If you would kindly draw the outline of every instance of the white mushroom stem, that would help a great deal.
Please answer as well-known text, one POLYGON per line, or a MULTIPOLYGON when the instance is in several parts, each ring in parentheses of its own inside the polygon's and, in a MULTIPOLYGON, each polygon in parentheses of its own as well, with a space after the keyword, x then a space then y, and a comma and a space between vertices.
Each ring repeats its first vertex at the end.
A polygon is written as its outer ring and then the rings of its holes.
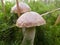
MULTIPOLYGON (((33 45, 35 36, 35 30, 36 32, 35 27, 28 27, 30 28, 25 28, 25 31, 23 40, 21 44, 22 45, 33 45)), ((23 30, 24 30, 24 29, 23 28, 23 30)))
POLYGON ((24 37, 25 32, 25 28, 22 28, 22 31, 24 37))
POLYGON ((46 15, 50 13, 52 13, 58 10, 60 10, 60 8, 57 8, 57 9, 47 12, 43 14, 41 14, 42 16, 46 15))

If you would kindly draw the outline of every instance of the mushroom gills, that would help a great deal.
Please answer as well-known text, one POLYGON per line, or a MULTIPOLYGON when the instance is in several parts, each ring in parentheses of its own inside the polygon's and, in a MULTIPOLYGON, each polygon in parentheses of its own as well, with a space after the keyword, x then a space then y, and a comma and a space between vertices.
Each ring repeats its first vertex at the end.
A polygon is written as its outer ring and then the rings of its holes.
MULTIPOLYGON (((35 36, 35 30, 36 32, 35 27, 28 27, 30 28, 25 28, 25 32, 23 33, 24 35, 23 41, 22 41, 21 45, 33 45, 35 36)), ((24 30, 24 29, 23 28, 23 30, 24 30)))

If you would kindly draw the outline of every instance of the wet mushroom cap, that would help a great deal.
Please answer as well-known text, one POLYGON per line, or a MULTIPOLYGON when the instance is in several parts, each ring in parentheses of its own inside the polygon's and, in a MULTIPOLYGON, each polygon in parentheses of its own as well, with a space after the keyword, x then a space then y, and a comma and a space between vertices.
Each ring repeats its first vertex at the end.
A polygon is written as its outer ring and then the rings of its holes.
POLYGON ((16 23, 16 26, 19 27, 29 27, 38 26, 46 24, 46 22, 41 15, 35 12, 27 12, 23 14, 18 18, 18 19, 16 23))
MULTIPOLYGON (((31 11, 31 7, 30 9, 29 5, 25 4, 27 3, 21 2, 19 3, 20 13, 23 13, 31 11)), ((17 5, 15 4, 11 9, 11 13, 18 13, 17 9, 17 5)))

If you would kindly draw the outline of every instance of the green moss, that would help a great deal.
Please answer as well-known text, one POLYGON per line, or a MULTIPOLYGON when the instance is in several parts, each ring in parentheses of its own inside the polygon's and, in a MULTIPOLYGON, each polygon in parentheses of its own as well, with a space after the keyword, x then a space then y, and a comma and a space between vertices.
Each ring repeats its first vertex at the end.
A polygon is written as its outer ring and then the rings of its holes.
MULTIPOLYGON (((2 11, 2 7, 0 3, 0 45, 20 45, 21 42, 23 37, 22 30, 16 27, 12 27, 16 22, 17 16, 15 14, 11 14, 10 11, 11 7, 15 4, 9 3, 11 2, 6 2, 5 6, 6 10, 6 14, 8 19, 7 21, 4 17, 5 17, 5 16, 2 11), (6 22, 4 21, 6 20, 6 22), (9 20, 9 18, 10 18, 10 19, 9 20)), ((56 20, 58 15, 60 15, 60 11, 55 11, 57 12, 54 12, 45 16, 42 17, 46 20, 46 23, 47 21, 46 25, 41 26, 37 27, 36 28, 36 35, 34 45, 60 45, 60 24, 59 24, 55 26, 54 25, 54 24, 56 20)), ((47 5, 41 2, 33 2, 35 3, 32 2, 30 3, 29 4, 31 8, 33 12, 34 11, 35 11, 39 13, 39 14, 43 14, 44 13, 55 9, 56 8, 57 8, 54 3, 49 4, 47 5)), ((29 42, 30 44, 29 40, 25 40, 28 42, 26 45, 30 45, 29 42)))

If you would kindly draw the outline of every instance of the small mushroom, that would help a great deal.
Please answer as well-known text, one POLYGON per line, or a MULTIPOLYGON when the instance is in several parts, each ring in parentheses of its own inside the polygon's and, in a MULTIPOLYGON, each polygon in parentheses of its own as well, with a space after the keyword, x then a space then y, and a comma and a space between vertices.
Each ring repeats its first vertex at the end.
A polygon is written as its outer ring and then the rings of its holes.
POLYGON ((25 30, 24 35, 23 41, 22 41, 21 45, 33 45, 34 41, 35 33, 36 30, 35 27, 38 26, 46 24, 46 22, 41 15, 37 13, 32 11, 33 12, 27 12, 21 15, 18 19, 16 23, 16 26, 20 28, 24 28, 22 29, 25 30))
MULTIPOLYGON (((30 7, 28 6, 30 5, 25 4, 27 3, 21 2, 19 3, 20 13, 23 13, 31 11, 30 7)), ((11 9, 11 13, 18 13, 17 9, 17 5, 15 4, 11 9)))

